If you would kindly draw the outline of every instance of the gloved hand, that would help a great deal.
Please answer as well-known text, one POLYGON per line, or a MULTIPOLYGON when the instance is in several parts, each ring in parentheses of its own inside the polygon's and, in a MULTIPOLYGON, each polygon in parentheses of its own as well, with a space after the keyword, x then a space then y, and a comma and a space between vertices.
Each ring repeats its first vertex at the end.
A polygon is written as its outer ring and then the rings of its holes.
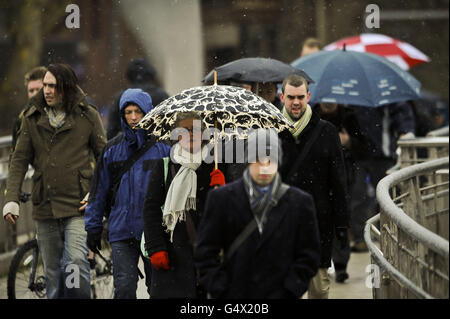
POLYGON ((19 217, 19 204, 16 202, 13 201, 6 203, 3 208, 3 218, 14 224, 15 224, 15 220, 19 217))
POLYGON ((95 253, 98 253, 101 248, 101 232, 99 233, 92 233, 88 232, 87 237, 87 245, 90 250, 95 253))
POLYGON ((339 241, 340 245, 340 249, 345 249, 348 244, 348 237, 347 228, 337 227, 336 230, 336 239, 339 241))
POLYGON ((210 174, 211 178, 211 181, 210 186, 220 186, 225 185, 225 178, 223 173, 218 169, 214 169, 210 174))
POLYGON ((152 266, 157 270, 162 270, 160 269, 169 270, 169 262, 168 253, 165 251, 159 251, 153 254, 152 254, 150 258, 152 266))

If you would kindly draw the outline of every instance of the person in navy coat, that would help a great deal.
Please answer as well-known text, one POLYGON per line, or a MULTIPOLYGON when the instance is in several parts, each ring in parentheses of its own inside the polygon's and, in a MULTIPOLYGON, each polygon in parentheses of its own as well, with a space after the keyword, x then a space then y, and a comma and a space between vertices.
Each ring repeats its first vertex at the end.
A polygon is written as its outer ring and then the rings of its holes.
POLYGON ((248 166, 242 177, 234 182, 210 191, 207 197, 204 213, 198 229, 198 239, 194 256, 195 264, 199 272, 201 282, 211 298, 299 298, 307 291, 310 280, 318 271, 320 260, 320 241, 315 206, 312 196, 297 188, 283 184, 277 170, 281 151, 276 133, 263 130, 265 134, 258 132, 250 135, 248 142, 248 166), (256 227, 230 256, 230 250, 235 240, 250 223, 256 222, 256 227), (257 136, 265 138, 269 132, 275 134, 267 143, 265 153, 256 154, 257 136), (273 208, 265 209, 273 199, 279 199, 273 208), (278 193, 284 186, 285 192, 278 193))

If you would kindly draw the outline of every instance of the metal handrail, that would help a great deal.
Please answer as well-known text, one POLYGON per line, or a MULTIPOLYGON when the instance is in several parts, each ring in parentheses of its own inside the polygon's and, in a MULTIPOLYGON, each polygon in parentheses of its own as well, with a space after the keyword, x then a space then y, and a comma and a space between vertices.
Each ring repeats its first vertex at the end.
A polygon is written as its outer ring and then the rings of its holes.
POLYGON ((438 159, 404 168, 385 177, 379 182, 376 188, 376 197, 382 211, 391 219, 406 233, 419 241, 428 248, 448 258, 449 256, 449 242, 440 236, 436 234, 419 224, 410 217, 391 200, 389 193, 390 187, 394 184, 415 176, 421 173, 442 168, 448 168, 449 162, 449 157, 447 157, 438 159))
POLYGON ((11 145, 12 141, 12 136, 10 135, 6 136, 4 136, 0 137, 0 148, 7 147, 9 147, 11 145))
POLYGON ((445 126, 447 127, 444 127, 431 131, 427 133, 427 136, 433 137, 434 136, 449 136, 449 126, 445 126))
POLYGON ((370 233, 373 225, 380 221, 380 213, 367 220, 364 229, 364 239, 371 255, 379 266, 387 271, 391 275, 400 283, 405 287, 410 290, 418 296, 427 299, 433 299, 435 298, 422 289, 418 287, 410 280, 393 266, 389 261, 384 258, 383 253, 379 249, 372 241, 370 233))

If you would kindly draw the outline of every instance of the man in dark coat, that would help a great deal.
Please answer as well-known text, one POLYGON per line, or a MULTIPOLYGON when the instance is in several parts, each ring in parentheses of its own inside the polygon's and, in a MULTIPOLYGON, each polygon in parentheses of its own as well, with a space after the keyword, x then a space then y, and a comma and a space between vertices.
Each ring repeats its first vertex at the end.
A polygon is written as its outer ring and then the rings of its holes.
POLYGON ((320 120, 319 116, 313 112, 308 103, 310 98, 307 81, 298 75, 291 75, 283 81, 280 99, 284 104, 283 113, 287 119, 291 121, 294 128, 287 132, 282 132, 280 136, 283 143, 283 165, 280 171, 283 181, 290 185, 295 186, 311 194, 314 200, 318 219, 321 244, 321 261, 318 273, 311 282, 308 294, 308 298, 328 298, 330 281, 327 270, 331 265, 332 242, 335 233, 342 246, 346 245, 347 237, 347 229, 349 225, 348 202, 345 167, 338 133, 334 125, 326 121, 320 120))
MULTIPOLYGON (((130 88, 140 88, 145 92, 149 93, 152 99, 152 103, 155 107, 169 96, 166 91, 155 84, 156 69, 144 58, 137 58, 131 60, 128 65, 126 73, 126 77, 130 84, 130 88)), ((122 131, 121 122, 121 118, 119 110, 120 106, 120 100, 122 93, 121 91, 116 97, 110 110, 108 118, 107 137, 110 140, 122 131)))
MULTIPOLYGON (((356 165, 356 161, 367 158, 368 154, 368 143, 367 138, 361 129, 354 110, 346 106, 335 103, 320 103, 313 106, 313 112, 316 112, 322 119, 330 122, 337 128, 342 146, 346 171, 346 179, 348 190, 355 181, 356 165)), ((348 274, 346 270, 348 262, 350 258, 350 246, 349 242, 344 248, 340 247, 339 243, 335 240, 333 244, 333 250, 332 257, 334 266, 336 273, 335 278, 336 282, 342 283, 348 278, 348 274)), ((360 214, 359 210, 351 210, 349 206, 351 215, 350 222, 353 233, 362 233, 365 222, 365 215, 360 214)))
POLYGON ((297 188, 283 184, 277 171, 278 157, 282 151, 278 149, 279 140, 274 131, 275 138, 270 138, 268 143, 256 143, 263 138, 266 142, 267 131, 262 130, 256 134, 250 134, 248 144, 249 164, 241 179, 209 192, 206 203, 204 215, 199 227, 197 245, 194 256, 200 275, 200 280, 212 298, 299 298, 307 291, 310 280, 317 271, 320 259, 320 248, 318 228, 314 203, 311 196, 297 188), (246 229, 249 223, 253 223, 253 227, 240 245, 234 244, 234 240, 246 229), (265 146, 264 153, 257 155, 253 150, 262 144, 265 146), (225 261, 220 262, 220 251, 224 251, 225 261), (278 202, 270 206, 272 201, 278 202))
POLYGON ((355 113, 359 122, 363 133, 367 136, 369 148, 369 157, 363 160, 357 161, 357 168, 355 176, 355 181, 351 190, 352 199, 351 204, 352 209, 359 212, 361 219, 359 230, 361 231, 353 233, 354 244, 351 248, 353 252, 364 252, 368 250, 363 237, 363 233, 364 221, 373 216, 377 210, 375 201, 369 195, 367 191, 368 183, 375 189, 379 181, 388 174, 385 172, 395 165, 397 158, 396 151, 398 139, 415 134, 415 120, 411 105, 407 102, 396 102, 398 103, 387 104, 377 108, 361 107, 354 107, 355 113))

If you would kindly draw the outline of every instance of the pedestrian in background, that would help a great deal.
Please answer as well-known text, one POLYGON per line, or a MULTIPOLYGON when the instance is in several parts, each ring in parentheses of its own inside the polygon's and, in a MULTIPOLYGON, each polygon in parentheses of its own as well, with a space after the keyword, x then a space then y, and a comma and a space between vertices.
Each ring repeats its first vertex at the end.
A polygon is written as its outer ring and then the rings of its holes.
POLYGON ((248 135, 248 167, 240 179, 210 192, 207 198, 204 215, 199 226, 197 247, 195 251, 195 259, 202 283, 212 298, 299 298, 306 292, 311 278, 316 274, 320 259, 320 241, 315 208, 312 196, 295 187, 290 187, 282 182, 278 172, 281 156, 281 146, 276 133, 268 130, 260 129, 248 135), (221 262, 221 251, 223 255, 221 262))
MULTIPOLYGON (((169 155, 170 148, 167 144, 156 143, 155 137, 149 137, 144 129, 136 130, 135 125, 153 108, 151 96, 140 89, 126 89, 120 98, 120 105, 121 122, 123 134, 118 135, 108 142, 102 153, 96 168, 90 194, 89 203, 86 209, 85 219, 88 236, 88 247, 94 252, 101 247, 101 242, 106 205, 111 205, 108 220, 108 234, 112 250, 114 285, 114 297, 118 299, 136 299, 136 294, 138 278, 138 262, 141 255, 140 243, 143 230, 142 213, 146 187, 151 175, 153 161, 169 155), (113 190, 113 198, 109 198, 108 194, 109 190, 113 190)), ((146 283, 148 292, 150 293, 151 267, 149 260, 142 257, 144 265, 146 283)))
MULTIPOLYGON (((343 153, 346 172, 346 185, 349 190, 355 181, 356 165, 356 161, 367 158, 368 154, 368 142, 360 127, 353 109, 346 106, 335 103, 320 103, 313 106, 313 111, 317 113, 321 119, 325 120, 333 124, 338 131, 343 153)), ((335 277, 336 282, 343 283, 349 276, 346 270, 348 262, 350 258, 350 244, 348 240, 342 249, 339 241, 335 238, 333 245, 332 258, 336 274, 335 277)), ((359 216, 355 216, 360 212, 350 210, 350 228, 354 229, 354 220, 358 220, 359 216)))
POLYGON ((30 164, 34 167, 32 198, 33 210, 33 218, 36 224, 38 246, 43 260, 46 283, 47 298, 90 298, 90 273, 83 216, 90 182, 94 170, 91 164, 90 154, 97 158, 100 154, 106 142, 105 132, 98 111, 88 103, 82 90, 78 87, 76 74, 68 64, 50 64, 43 80, 43 88, 30 101, 30 108, 24 113, 21 130, 11 162, 7 183, 7 190, 3 215, 8 221, 14 223, 19 216, 19 196, 22 182, 30 164), (73 274, 66 268, 70 265, 76 265, 79 270, 79 285, 73 287, 66 284, 67 275, 73 274))
POLYGON ((308 193, 313 197, 316 209, 320 235, 321 253, 320 266, 317 274, 311 281, 308 291, 308 298, 315 299, 324 299, 328 298, 330 283, 328 269, 331 265, 332 245, 334 236, 338 238, 341 247, 345 247, 348 239, 346 230, 349 226, 348 197, 346 181, 346 173, 341 144, 337 130, 334 125, 319 118, 318 114, 314 113, 308 103, 310 99, 310 94, 307 81, 303 77, 296 75, 290 75, 283 81, 280 99, 284 103, 283 114, 292 123, 293 127, 290 131, 280 133, 283 149, 283 165, 280 170, 283 181, 308 193))
POLYGON ((367 107, 354 107, 355 113, 361 128, 368 141, 368 158, 357 161, 355 177, 355 181, 351 190, 351 208, 355 213, 352 231, 354 244, 351 248, 353 252, 364 252, 368 251, 363 236, 365 221, 374 215, 376 210, 376 205, 374 200, 368 193, 369 184, 374 190, 380 180, 387 175, 386 171, 395 165, 397 158, 396 151, 398 139, 409 136, 415 136, 415 121, 413 112, 411 106, 408 102, 399 102, 375 108, 367 107))
MULTIPOLYGON (((157 86, 155 78, 156 78, 156 70, 146 58, 134 58, 128 64, 126 72, 126 77, 129 83, 129 88, 140 88, 145 92, 149 93, 152 99, 153 106, 157 106, 162 101, 169 97, 167 93, 164 89, 157 86)), ((120 101, 123 91, 117 95, 109 112, 107 130, 107 138, 110 140, 122 131, 120 110, 120 101)))
POLYGON ((29 107, 29 102, 32 97, 38 93, 43 86, 43 79, 47 70, 45 66, 39 66, 34 68, 25 74, 24 79, 24 83, 27 93, 28 101, 26 106, 22 109, 17 118, 13 127, 12 134, 12 139, 11 152, 10 159, 12 156, 12 154, 15 148, 20 131, 21 123, 25 112, 29 107))
POLYGON ((303 41, 300 50, 300 54, 299 56, 301 57, 318 52, 322 49, 322 45, 320 41, 316 38, 313 37, 309 37, 303 41))

